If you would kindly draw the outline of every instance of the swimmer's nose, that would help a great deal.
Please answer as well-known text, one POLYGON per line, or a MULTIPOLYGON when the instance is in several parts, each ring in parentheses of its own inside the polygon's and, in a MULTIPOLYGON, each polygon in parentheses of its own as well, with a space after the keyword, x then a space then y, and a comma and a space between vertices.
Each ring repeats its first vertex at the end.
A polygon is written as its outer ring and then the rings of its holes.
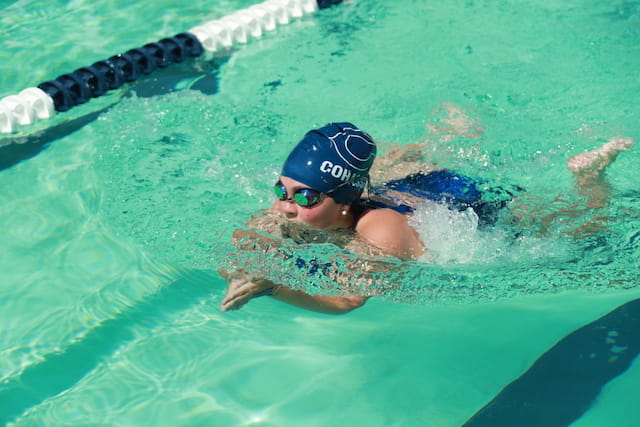
POLYGON ((297 215, 297 207, 295 202, 291 200, 280 200, 279 203, 281 211, 290 219, 296 217, 297 215))

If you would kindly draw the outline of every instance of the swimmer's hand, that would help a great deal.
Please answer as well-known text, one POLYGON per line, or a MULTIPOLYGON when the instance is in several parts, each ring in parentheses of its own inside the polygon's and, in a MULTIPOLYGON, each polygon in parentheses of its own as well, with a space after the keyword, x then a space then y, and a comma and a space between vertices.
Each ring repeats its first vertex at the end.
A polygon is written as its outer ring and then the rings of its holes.
POLYGON ((244 306, 248 301, 254 298, 266 295, 272 295, 275 285, 274 283, 268 280, 259 278, 252 278, 242 275, 235 275, 231 279, 227 288, 227 293, 221 304, 221 311, 237 310, 244 306))

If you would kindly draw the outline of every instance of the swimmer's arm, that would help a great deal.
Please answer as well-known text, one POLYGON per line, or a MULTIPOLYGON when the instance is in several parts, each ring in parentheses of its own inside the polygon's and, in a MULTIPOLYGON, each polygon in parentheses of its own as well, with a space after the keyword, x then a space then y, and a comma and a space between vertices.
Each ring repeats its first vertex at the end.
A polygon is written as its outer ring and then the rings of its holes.
MULTIPOLYGON (((250 279, 245 276, 236 274, 230 281, 226 295, 221 304, 222 311, 238 310, 250 300, 257 297, 268 295, 278 300, 300 308, 327 314, 344 314, 363 305, 368 297, 354 296, 329 296, 311 295, 304 292, 281 286, 267 279, 254 278, 250 279)), ((222 273, 226 280, 230 278, 228 274, 222 273)))
MULTIPOLYGON (((230 273, 223 270, 218 270, 224 279, 229 282, 227 293, 221 305, 222 311, 235 310, 239 309, 252 299, 260 296, 269 295, 276 299, 295 306, 313 311, 329 314, 344 314, 365 304, 369 296, 325 296, 308 294, 304 292, 279 285, 266 279, 254 277, 250 278, 243 271, 243 265, 239 264, 234 267, 235 273, 230 273)), ((264 253, 277 253, 281 244, 281 240, 250 229, 241 229, 234 232, 233 239, 239 250, 250 251, 258 250, 264 253)), ((362 273, 368 271, 388 270, 388 265, 382 262, 380 266, 374 261, 363 262, 360 258, 356 267, 362 273)), ((339 281, 348 281, 348 277, 335 277, 339 281)))
POLYGON ((417 233, 408 223, 407 218, 403 215, 390 209, 375 209, 364 215, 358 223, 356 230, 360 236, 378 248, 386 254, 405 259, 416 259, 425 252, 425 248, 417 233))
POLYGON ((338 296, 331 296, 311 295, 304 292, 284 287, 274 288, 271 296, 280 301, 305 309, 321 313, 338 315, 347 313, 365 304, 367 297, 357 296, 342 297, 338 296))

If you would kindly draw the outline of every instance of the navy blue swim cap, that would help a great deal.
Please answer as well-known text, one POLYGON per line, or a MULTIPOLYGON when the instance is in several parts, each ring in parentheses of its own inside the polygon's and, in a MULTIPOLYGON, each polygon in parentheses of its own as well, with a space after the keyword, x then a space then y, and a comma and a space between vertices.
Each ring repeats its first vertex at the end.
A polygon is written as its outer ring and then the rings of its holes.
POLYGON ((350 123, 330 123, 318 129, 309 131, 290 153, 282 168, 281 175, 293 179, 330 196, 339 203, 351 203, 359 198, 366 185, 371 167, 376 154, 376 148, 375 143, 370 136, 350 123))

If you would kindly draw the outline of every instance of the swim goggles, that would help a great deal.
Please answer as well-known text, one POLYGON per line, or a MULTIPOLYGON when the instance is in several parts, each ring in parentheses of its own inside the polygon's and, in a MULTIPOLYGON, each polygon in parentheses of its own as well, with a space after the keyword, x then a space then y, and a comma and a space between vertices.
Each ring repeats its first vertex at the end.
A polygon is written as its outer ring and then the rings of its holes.
POLYGON ((293 200, 300 206, 309 208, 319 203, 322 199, 322 193, 309 188, 304 188, 296 190, 292 197, 288 197, 285 186, 279 181, 274 185, 273 189, 276 196, 279 200, 284 201, 293 200))

